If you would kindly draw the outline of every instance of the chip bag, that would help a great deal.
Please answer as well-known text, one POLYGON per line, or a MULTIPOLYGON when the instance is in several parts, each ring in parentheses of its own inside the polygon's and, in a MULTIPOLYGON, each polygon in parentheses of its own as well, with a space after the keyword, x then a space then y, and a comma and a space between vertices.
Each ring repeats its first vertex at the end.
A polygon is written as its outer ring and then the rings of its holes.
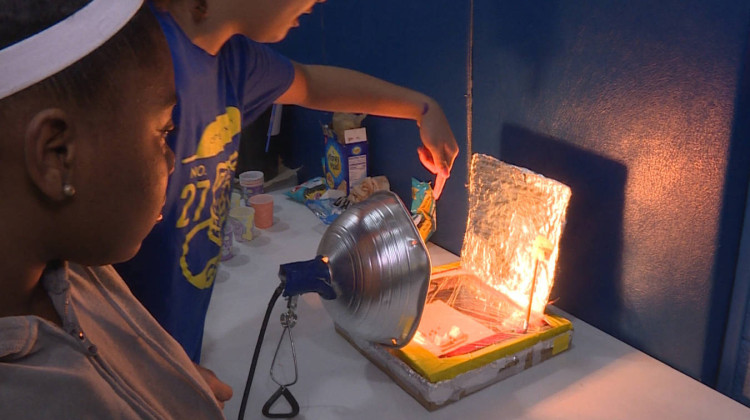
POLYGON ((427 242, 436 229, 436 224, 435 203, 433 197, 431 185, 427 182, 421 182, 412 177, 412 199, 411 210, 412 218, 423 240, 427 242))

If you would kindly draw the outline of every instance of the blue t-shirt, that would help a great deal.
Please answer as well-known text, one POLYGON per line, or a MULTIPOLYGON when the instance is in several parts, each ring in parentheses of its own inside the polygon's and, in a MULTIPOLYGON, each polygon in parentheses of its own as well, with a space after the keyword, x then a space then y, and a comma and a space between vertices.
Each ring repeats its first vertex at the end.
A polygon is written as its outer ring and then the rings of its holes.
POLYGON ((167 139, 176 156, 175 169, 169 180, 163 220, 154 227, 135 258, 116 267, 135 295, 159 322, 184 348, 193 361, 199 362, 205 318, 220 257, 223 227, 228 214, 232 181, 237 163, 241 128, 254 120, 290 87, 294 77, 294 69, 290 61, 267 47, 242 36, 232 37, 214 57, 193 44, 168 13, 154 11, 170 46, 173 61, 178 100, 173 116, 176 129, 167 139))

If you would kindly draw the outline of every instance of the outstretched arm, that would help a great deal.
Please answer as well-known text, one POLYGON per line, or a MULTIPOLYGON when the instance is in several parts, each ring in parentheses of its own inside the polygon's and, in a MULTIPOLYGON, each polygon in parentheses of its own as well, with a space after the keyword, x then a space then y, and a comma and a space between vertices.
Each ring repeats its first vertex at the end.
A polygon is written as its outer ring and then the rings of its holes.
POLYGON ((458 151, 457 143, 442 109, 435 100, 423 94, 356 71, 331 66, 305 65, 295 63, 295 77, 291 86, 276 102, 284 104, 293 104, 323 111, 362 113, 387 117, 410 119, 417 123, 424 147, 418 149, 420 161, 431 172, 437 175, 433 191, 436 199, 440 196, 446 179, 450 176, 450 172, 458 151))

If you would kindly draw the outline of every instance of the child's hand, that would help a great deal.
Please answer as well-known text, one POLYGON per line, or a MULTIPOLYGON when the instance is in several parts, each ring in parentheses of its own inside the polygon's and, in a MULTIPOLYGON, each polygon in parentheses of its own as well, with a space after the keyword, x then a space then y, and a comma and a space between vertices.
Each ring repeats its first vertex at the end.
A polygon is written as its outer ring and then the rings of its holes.
POLYGON ((433 190, 433 195, 436 201, 440 196, 446 180, 449 176, 455 159, 458 153, 458 147, 454 135, 442 110, 436 102, 426 103, 422 116, 418 123, 421 138, 424 146, 418 149, 419 158, 423 165, 431 172, 437 176, 433 190))
POLYGON ((227 384, 218 379, 214 372, 195 363, 194 364, 195 366, 212 391, 219 405, 223 410, 224 406, 224 403, 232 397, 233 391, 231 387, 227 384))

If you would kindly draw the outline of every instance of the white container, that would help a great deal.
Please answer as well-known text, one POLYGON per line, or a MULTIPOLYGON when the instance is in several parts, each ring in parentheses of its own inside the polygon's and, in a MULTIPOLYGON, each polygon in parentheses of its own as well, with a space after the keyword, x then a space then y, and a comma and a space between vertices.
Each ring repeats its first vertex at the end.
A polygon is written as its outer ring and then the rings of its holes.
POLYGON ((260 171, 249 171, 239 174, 239 182, 242 192, 242 200, 245 206, 249 207, 249 198, 255 195, 264 193, 263 192, 264 173, 260 171))

